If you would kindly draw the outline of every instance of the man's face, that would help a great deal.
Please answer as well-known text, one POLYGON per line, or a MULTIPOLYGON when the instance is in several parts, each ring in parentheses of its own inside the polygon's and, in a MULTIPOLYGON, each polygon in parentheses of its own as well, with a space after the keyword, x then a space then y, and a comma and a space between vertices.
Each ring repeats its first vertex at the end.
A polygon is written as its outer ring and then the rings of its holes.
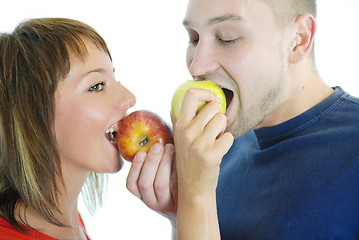
POLYGON ((187 66, 192 76, 197 80, 205 79, 213 81, 225 89, 229 103, 226 113, 228 121, 227 130, 237 137, 254 128, 266 127, 266 117, 280 105, 286 92, 286 53, 288 49, 283 39, 284 35, 276 23, 272 9, 260 0, 190 0, 184 21, 184 25, 189 34, 189 43, 187 53, 187 66))

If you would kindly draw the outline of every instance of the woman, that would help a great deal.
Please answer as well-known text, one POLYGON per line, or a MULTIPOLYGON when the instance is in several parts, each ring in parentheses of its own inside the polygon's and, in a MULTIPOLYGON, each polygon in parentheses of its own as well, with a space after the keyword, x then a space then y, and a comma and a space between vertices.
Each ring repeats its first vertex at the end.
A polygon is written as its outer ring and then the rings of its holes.
MULTIPOLYGON (((75 20, 54 18, 28 20, 22 23, 10 34, 0 34, 0 116, 1 122, 0 133, 0 239, 16 238, 27 239, 88 239, 77 209, 77 198, 84 184, 85 191, 89 193, 90 206, 95 207, 100 203, 104 177, 100 174, 120 171, 122 163, 117 150, 106 131, 116 126, 119 120, 125 116, 127 110, 135 104, 135 96, 115 80, 111 57, 105 42, 97 32, 85 24, 75 20)), ((173 146, 168 144, 166 152, 159 157, 172 163, 173 153, 173 146)))
MULTIPOLYGON (((89 239, 77 208, 78 196, 82 189, 87 193, 88 206, 93 209, 101 203, 101 197, 104 181, 104 173, 118 172, 122 166, 122 161, 108 129, 116 128, 118 122, 135 103, 135 96, 115 80, 111 57, 105 42, 96 31, 84 23, 70 19, 56 18, 30 19, 22 23, 10 34, 0 34, 0 235, 0 239, 89 239)), ((212 188, 201 190, 201 186, 206 186, 206 178, 197 180, 197 169, 202 169, 201 162, 187 168, 182 154, 178 159, 179 177, 172 181, 175 173, 171 175, 168 170, 172 168, 174 149, 172 144, 165 145, 155 144, 147 155, 143 151, 136 155, 129 174, 127 186, 135 195, 148 200, 147 190, 136 188, 148 183, 152 185, 160 183, 164 186, 169 186, 168 182, 179 183, 178 222, 178 231, 181 239, 198 239, 198 236, 218 236, 218 225, 215 211, 215 179, 209 179, 212 188), (207 206, 212 210, 210 215, 192 202, 182 200, 196 198, 201 195, 210 196, 207 206), (196 228, 187 227, 192 215, 196 219, 211 219, 204 224, 197 222, 196 228), (193 186, 199 186, 198 192, 193 192, 193 186)), ((175 213, 177 205, 177 187, 175 183, 170 194, 161 195, 163 189, 155 189, 150 197, 156 195, 156 201, 146 203, 155 210, 162 212, 175 213)), ((176 150, 185 153, 183 145, 179 144, 176 150)), ((213 169, 218 169, 218 162, 213 169)))

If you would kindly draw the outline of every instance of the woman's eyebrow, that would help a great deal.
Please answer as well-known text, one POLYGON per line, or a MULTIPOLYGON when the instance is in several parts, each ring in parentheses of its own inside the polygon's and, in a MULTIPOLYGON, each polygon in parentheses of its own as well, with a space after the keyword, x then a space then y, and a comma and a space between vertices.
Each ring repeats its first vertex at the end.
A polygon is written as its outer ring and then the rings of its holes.
POLYGON ((92 73, 104 73, 107 71, 103 68, 97 68, 95 69, 94 69, 86 73, 86 75, 88 75, 92 73))

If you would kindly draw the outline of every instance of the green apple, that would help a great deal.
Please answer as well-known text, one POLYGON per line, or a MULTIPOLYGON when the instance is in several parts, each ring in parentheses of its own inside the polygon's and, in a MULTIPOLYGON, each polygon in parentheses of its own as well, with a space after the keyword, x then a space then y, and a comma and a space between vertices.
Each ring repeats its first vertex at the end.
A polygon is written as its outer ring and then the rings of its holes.
MULTIPOLYGON (((226 110, 226 98, 224 93, 222 89, 216 84, 210 81, 202 81, 188 80, 179 86, 175 92, 172 98, 171 106, 171 110, 175 118, 178 119, 178 118, 181 108, 182 103, 185 95, 188 89, 192 88, 209 90, 210 91, 220 100, 220 111, 223 115, 224 114, 226 110)), ((199 102, 197 110, 197 113, 208 103, 203 101, 204 102, 199 102)))

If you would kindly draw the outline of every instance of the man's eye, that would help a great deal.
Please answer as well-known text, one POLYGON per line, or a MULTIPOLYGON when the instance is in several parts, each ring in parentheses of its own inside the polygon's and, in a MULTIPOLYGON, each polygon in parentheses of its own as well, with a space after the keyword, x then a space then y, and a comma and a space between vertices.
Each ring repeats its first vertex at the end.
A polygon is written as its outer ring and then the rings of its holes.
POLYGON ((225 45, 229 45, 237 43, 240 39, 241 38, 238 38, 234 39, 228 39, 230 40, 220 39, 220 41, 225 45))
POLYGON ((190 39, 188 43, 191 44, 197 44, 199 40, 197 39, 190 39))
POLYGON ((93 92, 99 92, 103 90, 105 85, 105 83, 103 82, 99 82, 91 86, 88 90, 88 91, 93 92))
POLYGON ((188 44, 193 45, 194 45, 198 44, 199 40, 199 38, 200 38, 198 33, 194 31, 190 30, 188 33, 188 40, 189 38, 188 44))

